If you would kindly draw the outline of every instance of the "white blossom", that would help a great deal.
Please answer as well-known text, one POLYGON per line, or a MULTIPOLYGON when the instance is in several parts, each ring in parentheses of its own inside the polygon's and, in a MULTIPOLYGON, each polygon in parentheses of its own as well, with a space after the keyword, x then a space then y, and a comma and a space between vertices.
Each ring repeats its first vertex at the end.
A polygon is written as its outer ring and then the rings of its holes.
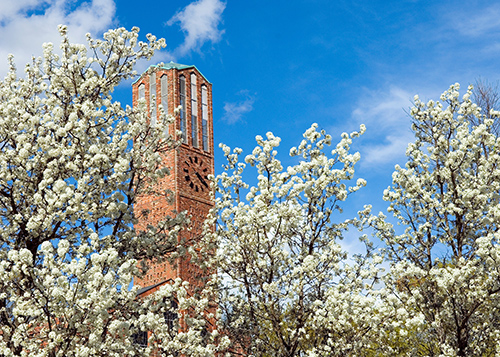
POLYGON ((342 250, 339 241, 349 227, 362 228, 358 219, 336 219, 341 204, 354 192, 367 184, 361 177, 354 182, 354 165, 359 159, 359 154, 349 154, 352 138, 358 136, 364 131, 364 127, 350 135, 345 133, 330 155, 325 153, 331 144, 331 136, 317 130, 318 124, 313 124, 304 134, 301 143, 290 150, 290 155, 302 158, 296 165, 284 168, 277 158, 277 149, 281 140, 270 133, 256 137, 257 145, 250 155, 245 156, 245 163, 255 168, 256 184, 251 187, 243 181, 245 165, 238 161, 239 149, 232 151, 226 146, 222 146, 227 161, 224 172, 216 177, 216 209, 206 226, 206 246, 218 246, 212 265, 219 274, 220 304, 224 314, 222 320, 224 327, 232 341, 232 350, 256 356, 327 356, 362 355, 369 351, 368 342, 377 336, 386 312, 375 308, 380 294, 370 286, 380 273, 381 258, 374 254, 368 242, 366 256, 349 259, 347 253, 342 250))
POLYGON ((407 353, 414 355, 462 356, 497 355, 500 335, 499 325, 500 291, 500 254, 498 240, 500 192, 500 166, 499 139, 492 130, 493 121, 480 113, 478 106, 471 102, 472 85, 459 100, 459 85, 455 84, 440 96, 441 102, 429 101, 426 105, 416 97, 411 113, 416 142, 409 144, 407 151, 408 161, 405 167, 396 166, 392 185, 384 193, 384 199, 390 202, 389 210, 405 229, 397 235, 391 225, 385 222, 383 216, 373 221, 380 237, 386 244, 386 256, 391 262, 391 272, 385 276, 387 287, 393 287, 398 316, 418 314, 418 318, 400 326, 407 337, 407 353))
POLYGON ((11 58, 11 70, 0 85, 0 356, 151 356, 154 349, 163 355, 214 356, 218 348, 209 334, 202 339, 209 288, 198 296, 188 296, 186 283, 178 281, 143 299, 136 298, 137 286, 132 287, 134 277, 143 274, 139 262, 170 253, 179 255, 177 234, 186 222, 185 215, 170 218, 144 232, 137 232, 134 228, 137 218, 132 211, 136 198, 146 187, 145 182, 154 182, 165 175, 161 154, 164 150, 174 148, 177 139, 164 135, 166 126, 174 119, 163 112, 154 128, 150 127, 145 107, 125 108, 111 98, 114 87, 135 76, 134 66, 138 60, 151 58, 155 50, 165 47, 164 41, 148 35, 148 42, 138 41, 138 29, 126 30, 122 28, 108 31, 101 40, 87 36, 87 46, 69 43, 66 26, 61 26, 60 54, 55 54, 53 44, 44 44, 43 58, 37 58, 25 67, 24 76, 18 76, 11 58), (165 322, 164 313, 169 311, 180 316, 179 308, 191 312, 182 329, 178 325, 171 329, 165 322), (134 334, 147 330, 151 337, 147 348, 134 343, 134 334), (179 302, 173 312, 171 301, 179 302))

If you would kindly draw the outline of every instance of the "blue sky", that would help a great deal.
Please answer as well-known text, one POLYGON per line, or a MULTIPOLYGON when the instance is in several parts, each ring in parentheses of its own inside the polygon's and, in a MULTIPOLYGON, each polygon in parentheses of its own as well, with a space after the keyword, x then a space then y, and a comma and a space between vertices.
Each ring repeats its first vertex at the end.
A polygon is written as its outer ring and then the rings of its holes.
MULTIPOLYGON (((174 61, 185 64, 194 64, 213 84, 215 142, 241 147, 248 153, 253 148, 255 135, 271 131, 282 138, 283 154, 300 141, 302 132, 314 122, 337 138, 341 132, 357 130, 362 122, 367 125, 367 133, 352 146, 362 157, 357 173, 368 181, 368 185, 349 205, 354 210, 369 202, 378 210, 385 211, 386 205, 381 198, 383 189, 389 186, 395 163, 405 163, 404 153, 407 143, 412 139, 407 112, 416 93, 423 99, 436 99, 451 83, 460 82, 463 90, 479 78, 495 83, 500 78, 498 62, 500 55, 500 1, 437 1, 401 0, 397 1, 269 0, 239 1, 235 0, 161 1, 99 0, 87 1, 65 0, 2 0, 0 4, 0 75, 4 76, 7 66, 7 53, 14 53, 20 69, 32 55, 40 55, 42 42, 58 42, 57 24, 68 23, 70 36, 76 41, 83 41, 86 31, 97 36, 110 27, 141 27, 141 37, 150 32, 166 39, 168 48, 155 57, 155 61, 174 61)), ((131 103, 130 84, 126 83, 116 93, 116 98, 126 105, 131 103)), ((216 172, 220 171, 222 155, 216 151, 216 172)))

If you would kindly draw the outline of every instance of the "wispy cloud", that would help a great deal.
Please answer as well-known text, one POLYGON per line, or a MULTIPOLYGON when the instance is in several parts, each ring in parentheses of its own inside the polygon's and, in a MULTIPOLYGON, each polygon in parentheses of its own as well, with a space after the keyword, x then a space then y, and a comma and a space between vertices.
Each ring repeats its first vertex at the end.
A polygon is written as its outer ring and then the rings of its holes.
POLYGON ((395 164, 399 159, 403 158, 408 143, 413 140, 413 136, 409 129, 410 127, 410 121, 408 116, 405 112, 411 105, 411 100, 414 94, 410 93, 399 87, 391 86, 388 91, 371 91, 364 93, 363 97, 359 100, 357 108, 352 113, 352 119, 358 123, 364 123, 367 127, 367 131, 362 151, 363 165, 372 166, 387 164, 395 164))
POLYGON ((224 109, 224 114, 222 120, 229 124, 233 124, 242 120, 244 114, 249 112, 253 110, 253 105, 255 101, 255 97, 249 94, 248 90, 243 90, 238 93, 240 96, 244 96, 243 100, 236 102, 225 102, 224 109))
POLYGON ((454 28, 464 35, 476 38, 492 34, 492 32, 497 33, 500 31, 500 4, 493 4, 492 6, 477 8, 472 11, 451 12, 448 16, 450 17, 450 22, 454 28))
MULTIPOLYGON (((448 48, 451 53, 455 52, 471 62, 478 62, 477 58, 488 61, 495 61, 500 51, 500 3, 484 1, 472 1, 467 7, 457 7, 450 9, 444 6, 441 6, 439 21, 440 25, 434 29, 434 35, 445 40, 442 44, 448 48)), ((474 66, 470 66, 467 70, 477 71, 474 66)))
POLYGON ((226 6, 225 2, 218 0, 199 0, 190 4, 180 11, 175 14, 166 24, 170 26, 178 22, 182 30, 185 34, 185 39, 183 44, 175 50, 175 54, 182 56, 187 54, 192 51, 200 51, 201 47, 207 42, 215 43, 219 41, 224 31, 219 29, 219 25, 222 21, 222 14, 226 6))
POLYGON ((47 42, 59 43, 60 39, 57 28, 60 23, 68 25, 70 38, 75 42, 85 43, 85 34, 89 32, 95 35, 106 30, 112 26, 115 13, 115 0, 95 0, 84 2, 75 7, 73 0, 17 0, 15 1, 0 1, 0 77, 7 72, 7 57, 9 53, 14 54, 18 66, 21 70, 25 63, 29 62, 32 56, 39 56, 42 52, 42 43, 47 42))
POLYGON ((374 120, 381 121, 378 123, 384 127, 391 126, 394 122, 398 122, 404 114, 404 110, 410 106, 413 95, 399 87, 394 86, 390 86, 388 92, 378 91, 374 91, 366 92, 360 100, 357 107, 353 112, 353 116, 360 119, 366 118, 371 121, 374 120))
POLYGON ((404 157, 408 144, 414 140, 414 136, 407 130, 399 134, 401 135, 387 135, 381 144, 377 144, 367 145, 363 152, 363 160, 365 165, 370 167, 380 165, 389 164, 393 165, 397 163, 405 163, 400 161, 404 157))
POLYGON ((50 2, 47 0, 19 0, 17 1, 6 1, 0 2, 0 21, 4 21, 17 16, 18 14, 32 10, 38 7, 42 7, 48 4, 50 2))

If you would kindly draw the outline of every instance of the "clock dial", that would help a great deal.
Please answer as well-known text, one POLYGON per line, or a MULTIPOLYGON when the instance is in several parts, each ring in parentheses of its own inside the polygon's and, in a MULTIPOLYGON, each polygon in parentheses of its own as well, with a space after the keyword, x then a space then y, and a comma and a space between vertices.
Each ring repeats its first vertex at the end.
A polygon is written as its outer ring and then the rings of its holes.
POLYGON ((183 170, 185 174, 184 178, 187 183, 192 190, 196 192, 203 192, 208 191, 210 187, 208 177, 209 170, 204 164, 203 160, 196 156, 189 156, 187 160, 184 161, 184 165, 183 170))

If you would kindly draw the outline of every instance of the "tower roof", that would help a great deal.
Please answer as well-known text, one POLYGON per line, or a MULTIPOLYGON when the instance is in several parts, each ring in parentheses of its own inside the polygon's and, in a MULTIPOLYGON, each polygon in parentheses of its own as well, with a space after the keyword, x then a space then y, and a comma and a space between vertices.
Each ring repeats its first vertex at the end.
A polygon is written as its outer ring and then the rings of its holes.
MULTIPOLYGON (((168 63, 162 63, 155 65, 151 65, 143 74, 148 72, 149 70, 153 68, 166 69, 166 70, 170 69, 185 70, 183 69, 193 68, 197 70, 203 77, 208 83, 211 83, 199 70, 195 65, 187 65, 176 63, 172 61, 168 63)), ((138 79, 133 82, 133 83, 137 82, 140 78, 140 76, 138 79)))
POLYGON ((165 64, 165 63, 160 64, 155 66, 154 65, 150 67, 159 67, 165 69, 169 69, 173 68, 181 70, 182 69, 190 68, 191 67, 196 67, 193 65, 187 65, 176 63, 172 61, 170 62, 165 64))

